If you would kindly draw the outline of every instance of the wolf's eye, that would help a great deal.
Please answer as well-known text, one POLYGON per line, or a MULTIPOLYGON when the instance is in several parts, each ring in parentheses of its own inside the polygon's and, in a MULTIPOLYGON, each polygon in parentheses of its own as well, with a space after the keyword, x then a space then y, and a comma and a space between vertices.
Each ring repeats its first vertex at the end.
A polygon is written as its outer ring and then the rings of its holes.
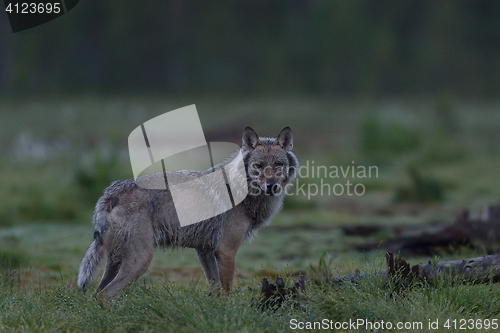
POLYGON ((255 163, 254 166, 255 168, 262 169, 263 165, 259 163, 255 163))
POLYGON ((284 164, 280 162, 277 162, 276 165, 278 167, 283 167, 284 164))

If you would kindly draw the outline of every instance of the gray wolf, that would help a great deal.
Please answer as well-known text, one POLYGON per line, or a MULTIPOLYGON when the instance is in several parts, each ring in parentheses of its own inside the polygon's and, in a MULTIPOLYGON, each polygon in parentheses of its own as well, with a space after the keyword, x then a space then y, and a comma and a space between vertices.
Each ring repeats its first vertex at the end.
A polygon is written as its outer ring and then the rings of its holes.
MULTIPOLYGON (((216 290, 221 286, 226 291, 231 291, 233 284, 236 254, 243 241, 254 235, 258 229, 269 222, 282 206, 286 191, 296 176, 298 165, 298 159, 292 151, 293 145, 292 130, 286 126, 276 138, 258 136, 252 128, 247 127, 243 133, 241 151, 245 167, 249 192, 245 199, 233 208, 212 218, 193 224, 181 227, 175 209, 170 191, 146 189, 138 186, 134 179, 113 182, 98 201, 93 212, 94 232, 93 239, 80 265, 77 284, 81 290, 85 290, 92 280, 102 258, 106 258, 106 267, 96 292, 103 292, 105 300, 109 300, 118 292, 126 287, 146 272, 152 259, 155 247, 165 248, 184 247, 194 248, 211 289, 216 290)), ((181 173, 185 175, 199 176, 212 170, 208 169, 200 172, 186 171, 166 171, 181 173)))

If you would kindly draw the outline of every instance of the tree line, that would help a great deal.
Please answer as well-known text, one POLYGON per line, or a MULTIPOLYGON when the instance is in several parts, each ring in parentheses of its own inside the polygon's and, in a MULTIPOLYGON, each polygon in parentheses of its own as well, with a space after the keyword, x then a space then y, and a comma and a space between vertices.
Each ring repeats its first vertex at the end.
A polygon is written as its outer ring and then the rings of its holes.
POLYGON ((308 0, 206 1, 198 0, 98 1, 82 0, 71 12, 47 24, 13 35, 5 19, 0 22, 0 94, 78 93, 83 92, 109 93, 124 92, 177 94, 182 93, 298 93, 315 94, 382 95, 448 92, 470 96, 497 96, 500 86, 500 1, 381 1, 308 0))

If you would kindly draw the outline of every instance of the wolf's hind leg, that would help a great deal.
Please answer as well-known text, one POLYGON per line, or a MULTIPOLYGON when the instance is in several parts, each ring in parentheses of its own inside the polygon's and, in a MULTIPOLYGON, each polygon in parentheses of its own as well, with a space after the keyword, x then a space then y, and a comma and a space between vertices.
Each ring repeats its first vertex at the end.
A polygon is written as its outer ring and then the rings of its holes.
POLYGON ((96 292, 99 292, 103 289, 115 278, 119 271, 120 267, 122 263, 122 260, 117 258, 113 258, 112 254, 108 254, 107 262, 105 272, 97 288, 96 292))
POLYGON ((209 285, 211 290, 217 289, 218 285, 220 281, 216 258, 214 252, 206 252, 200 249, 195 249, 197 255, 204 272, 207 281, 209 285))
POLYGON ((131 283, 137 279, 147 271, 153 257, 154 249, 154 243, 151 229, 151 232, 143 232, 139 234, 130 235, 129 241, 122 245, 123 255, 122 261, 117 275, 107 286, 104 290, 106 294, 106 299, 109 300, 119 291, 127 287, 131 283))

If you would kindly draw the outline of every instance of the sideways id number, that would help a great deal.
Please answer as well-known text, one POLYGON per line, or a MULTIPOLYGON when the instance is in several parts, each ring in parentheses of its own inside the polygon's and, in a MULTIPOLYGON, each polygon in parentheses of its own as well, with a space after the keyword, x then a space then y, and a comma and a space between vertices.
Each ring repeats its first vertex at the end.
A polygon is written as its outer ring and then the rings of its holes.
POLYGON ((61 3, 55 2, 57 3, 9 3, 6 8, 6 12, 10 13, 19 14, 41 14, 45 13, 49 14, 53 13, 57 14, 61 12, 61 3))

